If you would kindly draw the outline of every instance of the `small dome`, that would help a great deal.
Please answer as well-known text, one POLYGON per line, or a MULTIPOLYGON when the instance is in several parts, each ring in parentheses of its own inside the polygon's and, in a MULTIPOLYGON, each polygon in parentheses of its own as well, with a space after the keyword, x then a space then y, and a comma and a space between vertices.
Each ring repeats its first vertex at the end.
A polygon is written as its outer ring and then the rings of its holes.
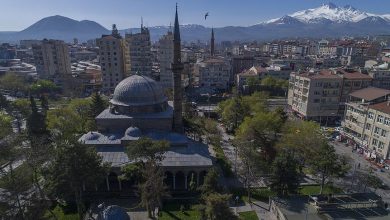
POLYGON ((113 105, 124 106, 144 106, 151 105, 160 104, 167 101, 167 97, 165 96, 162 88, 157 82, 150 78, 145 76, 135 75, 131 75, 133 76, 128 77, 120 82, 116 87, 114 92, 113 97, 110 101, 113 105))
POLYGON ((103 212, 103 220, 130 220, 130 218, 129 216, 123 208, 119 206, 113 205, 112 206, 108 206, 103 212))
POLYGON ((136 137, 140 137, 142 134, 141 130, 139 128, 135 127, 129 127, 125 132, 125 133, 127 136, 136 137))
POLYGON ((91 132, 93 131, 89 132, 86 134, 85 134, 84 138, 85 136, 85 140, 89 140, 90 141, 99 139, 100 135, 100 133, 96 132, 91 132))

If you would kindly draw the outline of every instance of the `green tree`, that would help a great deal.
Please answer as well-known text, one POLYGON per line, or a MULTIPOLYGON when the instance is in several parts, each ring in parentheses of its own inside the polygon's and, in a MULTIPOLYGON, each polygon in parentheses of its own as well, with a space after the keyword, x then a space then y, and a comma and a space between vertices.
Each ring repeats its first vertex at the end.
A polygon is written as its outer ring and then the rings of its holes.
POLYGON ((99 93, 94 93, 91 98, 90 113, 91 117, 94 118, 100 114, 100 113, 106 109, 108 105, 107 102, 105 102, 99 93))
POLYGON ((200 190, 201 190, 203 194, 207 194, 220 191, 219 190, 219 186, 218 181, 219 175, 217 171, 213 168, 214 169, 210 169, 204 179, 204 182, 202 186, 200 186, 200 190))
POLYGON ((274 145, 277 139, 277 135, 282 127, 283 123, 280 117, 277 113, 273 112, 260 112, 252 117, 247 117, 244 121, 240 126, 236 133, 237 138, 241 140, 252 140, 257 147, 261 152, 265 160, 270 161, 274 158, 275 152, 274 145))
POLYGON ((0 111, 0 140, 4 138, 12 133, 12 127, 11 123, 12 119, 10 116, 5 113, 0 111))
POLYGON ((140 162, 139 163, 135 163, 129 164, 121 168, 122 175, 120 177, 121 179, 126 180, 133 184, 136 184, 142 182, 142 171, 144 164, 140 162))
POLYGON ((270 185, 272 190, 276 191, 279 196, 287 196, 288 194, 292 194, 296 193, 299 186, 300 178, 301 175, 299 171, 299 164, 296 158, 294 158, 292 154, 284 150, 280 155, 276 157, 272 165, 271 179, 271 183, 270 185))
POLYGON ((312 172, 318 176, 320 180, 320 194, 322 194, 325 185, 327 180, 331 177, 341 177, 345 175, 349 169, 348 160, 343 156, 339 156, 336 152, 333 146, 326 143, 319 146, 317 146, 315 151, 311 153, 310 157, 308 159, 308 163, 310 168, 312 172))
POLYGON ((231 196, 230 195, 215 193, 211 193, 206 196, 205 201, 206 208, 206 212, 208 215, 210 220, 214 220, 227 219, 231 220, 238 219, 238 217, 233 213, 228 204, 228 202, 231 198, 231 196))
POLYGON ((51 93, 59 91, 59 87, 53 82, 49 80, 43 80, 41 79, 31 85, 30 89, 33 94, 41 95, 44 94, 51 93))
POLYGON ((243 102, 241 97, 234 97, 231 99, 229 99, 219 103, 218 108, 218 110, 222 120, 227 127, 231 130, 235 130, 241 124, 245 117, 249 115, 250 113, 250 106, 243 102))
POLYGON ((57 143, 55 147, 55 152, 52 160, 47 166, 42 174, 44 175, 46 181, 47 187, 52 196, 68 201, 74 201, 77 205, 77 209, 79 214, 79 218, 82 219, 83 213, 85 210, 83 203, 84 201, 83 186, 93 185, 97 182, 103 180, 108 170, 106 165, 102 163, 102 158, 95 152, 93 148, 80 144, 77 140, 73 139, 62 140, 57 143))
POLYGON ((147 209, 148 215, 150 217, 155 217, 154 210, 158 207, 162 208, 162 199, 165 197, 169 197, 168 188, 164 183, 164 175, 160 167, 155 164, 151 162, 147 162, 144 167, 142 171, 142 175, 144 180, 139 186, 140 195, 141 199, 141 205, 147 209))
POLYGON ((149 162, 157 163, 163 159, 163 155, 169 148, 169 142, 165 141, 155 141, 149 138, 142 137, 139 140, 130 142, 126 148, 126 152, 130 160, 136 160, 145 159, 149 162))
POLYGON ((31 95, 30 100, 31 114, 28 116, 27 121, 27 127, 28 133, 30 137, 36 137, 40 136, 47 135, 47 130, 45 116, 40 112, 39 112, 34 99, 31 95))
POLYGON ((10 72, 0 77, 0 88, 3 89, 13 91, 11 92, 15 93, 19 92, 26 93, 28 89, 28 85, 24 78, 12 72, 10 72))

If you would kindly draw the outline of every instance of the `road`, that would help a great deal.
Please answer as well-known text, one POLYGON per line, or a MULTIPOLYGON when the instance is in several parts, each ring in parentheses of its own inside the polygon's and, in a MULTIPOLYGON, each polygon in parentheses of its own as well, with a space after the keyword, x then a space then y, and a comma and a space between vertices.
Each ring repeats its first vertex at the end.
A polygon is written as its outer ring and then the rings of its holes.
MULTIPOLYGON (((330 142, 334 147, 337 153, 340 154, 345 155, 351 158, 351 165, 352 167, 357 166, 360 162, 360 168, 355 169, 360 171, 367 172, 368 172, 368 168, 371 167, 375 168, 375 172, 374 174, 382 180, 384 184, 390 187, 390 174, 389 170, 385 170, 384 172, 376 171, 379 169, 375 167, 369 162, 360 154, 356 152, 352 152, 352 148, 349 146, 348 148, 344 143, 336 142, 330 142)), ((383 200, 389 203, 390 203, 390 190, 378 189, 377 188, 376 193, 381 196, 382 196, 383 200)), ((352 177, 354 171, 354 167, 349 173, 352 177)), ((371 191, 376 191, 373 189, 371 189, 371 191)))

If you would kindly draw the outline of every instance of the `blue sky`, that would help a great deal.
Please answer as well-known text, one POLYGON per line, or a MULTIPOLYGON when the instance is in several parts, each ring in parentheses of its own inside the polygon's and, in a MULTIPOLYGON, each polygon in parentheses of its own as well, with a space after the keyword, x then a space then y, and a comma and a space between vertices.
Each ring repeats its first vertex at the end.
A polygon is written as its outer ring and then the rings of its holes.
MULTIPOLYGON (((173 17, 175 2, 179 3, 180 22, 183 24, 198 24, 217 27, 232 25, 252 25, 269 19, 279 17, 300 10, 317 7, 330 1, 312 0, 1 0, 0 27, 0 31, 17 31, 25 28, 42 18, 53 15, 61 15, 78 20, 86 19, 95 21, 108 28, 115 22, 119 29, 139 26, 141 16, 143 16, 144 22, 147 26, 164 25, 168 25, 173 21, 173 17), (211 14, 206 21, 202 18, 207 11, 211 14)), ((390 0, 332 0, 333 3, 343 6, 349 4, 361 10, 373 13, 382 14, 390 14, 390 0)))

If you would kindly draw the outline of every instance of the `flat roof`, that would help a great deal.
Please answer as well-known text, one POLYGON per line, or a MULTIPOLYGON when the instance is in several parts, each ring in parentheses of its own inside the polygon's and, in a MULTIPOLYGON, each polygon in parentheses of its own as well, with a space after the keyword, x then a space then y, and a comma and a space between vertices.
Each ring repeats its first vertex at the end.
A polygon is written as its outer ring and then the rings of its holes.
POLYGON ((366 87, 368 88, 361 89, 350 93, 350 97, 351 96, 358 98, 363 99, 367 101, 371 101, 381 97, 386 96, 390 94, 390 90, 382 89, 383 88, 370 87, 366 87))
POLYGON ((390 114, 390 106, 387 101, 385 102, 383 102, 375 104, 369 106, 369 108, 382 112, 388 114, 390 114))

